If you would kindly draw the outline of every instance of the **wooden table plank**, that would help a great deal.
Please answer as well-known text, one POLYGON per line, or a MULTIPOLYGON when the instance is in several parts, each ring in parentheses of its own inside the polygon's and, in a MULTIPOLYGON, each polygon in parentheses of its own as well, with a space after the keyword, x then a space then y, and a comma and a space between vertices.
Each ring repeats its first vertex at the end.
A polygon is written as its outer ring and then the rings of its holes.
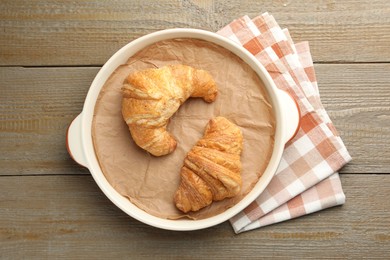
MULTIPOLYGON (((2 67, 0 71, 0 88, 1 92, 0 101, 0 175, 56 174, 87 173, 85 169, 76 166, 74 162, 70 159, 65 148, 65 135, 67 127, 73 118, 81 112, 86 94, 93 79, 99 68, 36 68, 2 67)), ((316 68, 322 100, 341 135, 354 160, 343 169, 342 173, 390 173, 390 119, 390 64, 370 64, 332 65, 318 64, 316 68), (374 91, 367 92, 367 88, 374 91)))
POLYGON ((316 72, 318 79, 321 98, 325 108, 329 114, 347 147, 353 159, 343 170, 343 172, 352 173, 362 172, 365 173, 390 173, 390 158, 388 153, 390 144, 390 64, 352 64, 348 65, 334 64, 315 65, 316 72))
POLYGON ((161 230, 148 226, 129 217, 113 205, 100 191, 89 175, 71 176, 62 175, 54 176, 1 176, 0 189, 1 206, 0 211, 0 259, 19 259, 27 256, 31 259, 54 258, 111 258, 174 258, 180 257, 201 259, 273 258, 295 258, 300 259, 307 257, 318 259, 322 257, 331 258, 348 258, 355 259, 390 256, 390 205, 388 188, 390 184, 390 175, 360 175, 346 174, 341 177, 347 200, 345 205, 279 224, 236 235, 227 222, 208 229, 190 232, 176 232, 161 230))
POLYGON ((267 11, 275 15, 278 22, 289 29, 295 41, 310 41, 314 59, 318 62, 390 62, 390 2, 377 0, 353 1, 259 1, 248 0, 242 1, 205 0, 201 1, 168 1, 129 1, 125 0, 111 1, 74 1, 58 0, 54 1, 28 0, 3 0, 0 4, 0 65, 29 65, 33 66, 52 65, 101 65, 118 49, 130 41, 145 34, 162 29, 178 27, 189 27, 215 31, 238 17, 245 15, 252 17, 267 11))
POLYGON ((65 144, 65 137, 67 128, 72 120, 81 112, 86 95, 90 85, 99 68, 16 68, 0 68, 0 89, 1 93, 0 98, 0 175, 41 174, 59 174, 87 172, 84 168, 79 167, 69 158, 65 144))

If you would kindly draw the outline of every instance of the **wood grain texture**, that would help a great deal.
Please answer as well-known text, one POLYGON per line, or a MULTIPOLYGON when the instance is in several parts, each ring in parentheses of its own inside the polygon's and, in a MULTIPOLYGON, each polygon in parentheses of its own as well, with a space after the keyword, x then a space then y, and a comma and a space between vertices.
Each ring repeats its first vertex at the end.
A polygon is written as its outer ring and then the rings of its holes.
POLYGON ((175 232, 156 229, 133 219, 122 212, 103 196, 91 176, 15 176, 1 177, 0 190, 1 205, 0 210, 0 259, 20 259, 26 256, 30 259, 52 259, 65 258, 77 259, 106 258, 144 259, 148 258, 223 259, 292 258, 300 259, 305 258, 321 259, 345 258, 356 259, 390 256, 390 202, 388 198, 388 188, 390 184, 390 175, 353 175, 347 174, 342 176, 342 182, 347 198, 346 205, 325 210, 311 215, 253 231, 235 235, 228 221, 209 229, 190 232, 175 232))
POLYGON ((41 174, 63 174, 88 172, 82 168, 77 166, 68 155, 65 144, 67 126, 81 112, 87 92, 92 81, 99 68, 0 68, 0 89, 1 93, 0 98, 0 175, 41 174))
POLYGON ((323 64, 315 66, 317 76, 319 84, 321 99, 325 108, 333 121, 348 149, 353 159, 342 171, 349 173, 390 173, 390 154, 388 154, 390 142, 390 64, 352 64, 348 65, 334 64, 323 64))
MULTIPOLYGON (((81 112, 86 94, 98 68, 0 68, 0 87, 1 91, 0 102, 0 175, 57 174, 71 174, 88 173, 85 169, 77 166, 69 157, 65 148, 65 136, 66 130, 73 118, 81 112)), ((341 170, 342 173, 390 173, 390 120, 390 64, 369 64, 333 65, 319 64, 316 68, 321 96, 323 103, 354 160, 341 170)))
POLYGON ((311 43, 314 60, 318 62, 390 62, 390 2, 377 0, 371 1, 335 1, 331 0, 301 1, 280 0, 276 1, 253 1, 198 0, 131 1, 124 0, 108 1, 73 1, 59 0, 53 1, 31 0, 2 0, 0 4, 0 65, 29 65, 33 66, 52 65, 101 65, 118 49, 132 40, 148 33, 166 28, 183 27, 199 28, 212 31, 216 31, 234 19, 246 15, 253 17, 267 11, 275 16, 280 25, 289 29, 295 41, 307 41, 311 43))

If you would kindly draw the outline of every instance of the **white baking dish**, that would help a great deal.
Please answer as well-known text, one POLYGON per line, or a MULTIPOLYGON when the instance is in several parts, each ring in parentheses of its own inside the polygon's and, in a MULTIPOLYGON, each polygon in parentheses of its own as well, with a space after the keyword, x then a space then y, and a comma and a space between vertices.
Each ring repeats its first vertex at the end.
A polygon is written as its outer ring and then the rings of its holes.
POLYGON ((112 202, 130 216, 149 225, 164 229, 175 230, 195 230, 210 227, 226 221, 244 209, 261 194, 274 176, 281 158, 285 145, 295 134, 299 126, 300 116, 297 104, 290 95, 276 87, 271 77, 263 66, 256 60, 254 56, 245 49, 232 41, 215 33, 196 29, 168 29, 146 35, 131 42, 115 53, 104 65, 98 73, 92 83, 86 98, 82 112, 72 121, 67 132, 67 144, 68 152, 76 162, 88 168, 99 187, 112 202), (91 132, 94 108, 97 98, 102 87, 108 78, 117 67, 125 63, 128 58, 147 46, 156 42, 175 38, 191 38, 205 40, 221 46, 229 50, 238 56, 250 66, 259 76, 267 90, 273 106, 276 123, 274 150, 270 161, 264 173, 250 193, 242 199, 239 203, 220 214, 206 219, 196 220, 183 219, 177 220, 162 219, 147 213, 133 204, 126 198, 120 195, 107 181, 98 163, 94 150, 91 132))

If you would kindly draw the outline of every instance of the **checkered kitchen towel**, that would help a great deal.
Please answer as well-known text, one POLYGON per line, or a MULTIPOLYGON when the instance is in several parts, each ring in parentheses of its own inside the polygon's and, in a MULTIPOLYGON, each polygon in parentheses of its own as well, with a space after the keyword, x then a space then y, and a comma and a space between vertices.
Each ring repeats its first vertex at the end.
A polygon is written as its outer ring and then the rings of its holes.
POLYGON ((307 42, 294 44, 287 29, 281 29, 273 17, 267 13, 252 19, 246 16, 234 21, 222 29, 217 33, 232 40, 252 53, 266 68, 279 88, 287 91, 296 99, 301 111, 301 125, 296 137, 287 144, 280 164, 276 174, 266 189, 251 205, 234 217, 230 221, 236 233, 242 232, 294 218, 345 203, 345 197, 337 171, 344 165, 351 160, 350 156, 329 117, 321 103, 310 50, 307 42))

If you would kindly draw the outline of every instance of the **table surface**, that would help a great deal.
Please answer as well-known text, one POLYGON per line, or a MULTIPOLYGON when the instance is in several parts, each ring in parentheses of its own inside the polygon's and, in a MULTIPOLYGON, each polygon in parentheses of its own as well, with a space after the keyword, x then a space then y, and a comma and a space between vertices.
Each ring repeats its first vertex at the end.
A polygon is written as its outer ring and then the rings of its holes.
POLYGON ((323 257, 342 258, 381 257, 390 256, 390 22, 390 0, 349 1, 317 0, 240 1, 198 0, 131 1, 127 0, 92 1, 1 0, 0 8, 0 259, 40 258, 154 258, 203 258, 212 259, 274 257, 286 258, 323 257), (74 162, 65 150, 65 133, 70 122, 81 111, 85 97, 91 82, 101 66, 117 49, 140 36, 162 29, 177 27, 189 27, 215 31, 244 14, 252 17, 267 11, 274 15, 281 26, 288 28, 295 42, 309 41, 311 48, 323 103, 353 158, 352 162, 340 170, 342 183, 347 199, 345 205, 328 209, 303 217, 236 235, 228 222, 207 229, 190 232, 172 232, 151 227, 128 216, 111 203, 99 189, 88 171, 74 162))

